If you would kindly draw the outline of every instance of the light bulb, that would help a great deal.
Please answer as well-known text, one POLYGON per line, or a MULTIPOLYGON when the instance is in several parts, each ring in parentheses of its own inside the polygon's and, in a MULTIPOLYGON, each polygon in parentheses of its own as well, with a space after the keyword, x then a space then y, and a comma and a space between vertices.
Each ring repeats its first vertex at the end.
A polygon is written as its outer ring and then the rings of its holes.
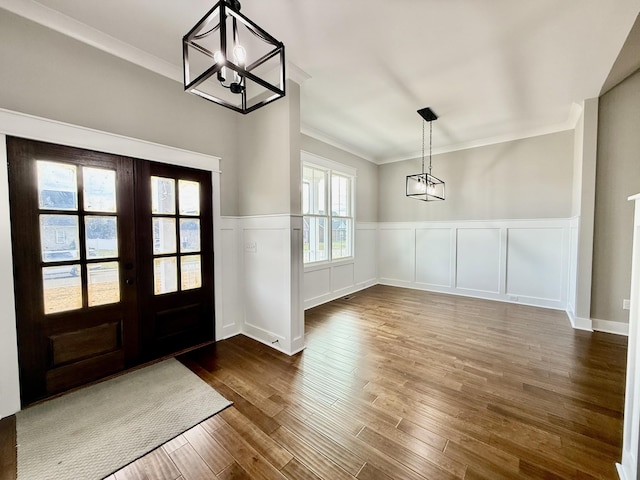
POLYGON ((233 54, 237 64, 242 65, 245 63, 246 59, 246 50, 240 45, 236 45, 233 50, 233 54))
POLYGON ((423 181, 422 178, 418 178, 417 187, 418 193, 420 193, 421 194, 426 192, 426 185, 423 181))
MULTIPOLYGON (((220 51, 219 50, 214 53, 213 58, 215 63, 217 64, 221 64, 225 62, 225 58, 224 54, 220 51)), ((217 77, 219 82, 221 82, 221 83, 226 81, 226 67, 222 67, 218 72, 217 77)))
POLYGON ((219 50, 215 52, 213 56, 214 62, 219 64, 220 63, 224 62, 225 59, 223 53, 219 50))
POLYGON ((430 182, 429 183, 426 190, 428 195, 432 195, 432 196, 436 194, 436 189, 434 184, 430 182))

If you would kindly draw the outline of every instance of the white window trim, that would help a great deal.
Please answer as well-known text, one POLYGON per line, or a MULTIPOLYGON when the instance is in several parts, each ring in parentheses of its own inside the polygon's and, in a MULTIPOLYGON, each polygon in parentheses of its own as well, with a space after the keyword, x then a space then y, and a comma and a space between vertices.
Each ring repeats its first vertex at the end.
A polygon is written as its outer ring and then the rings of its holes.
MULTIPOLYGON (((301 170, 305 164, 332 172, 351 178, 351 207, 352 211, 351 220, 351 255, 347 257, 342 257, 335 259, 322 260, 303 263, 305 271, 312 270, 316 267, 331 265, 338 265, 342 263, 354 263, 356 254, 355 250, 356 214, 356 187, 357 169, 353 167, 316 155, 303 150, 301 153, 301 170)), ((303 217, 324 217, 329 218, 329 226, 331 222, 332 215, 303 215, 303 217)), ((329 196, 327 203, 327 210, 330 212, 331 197, 329 196)), ((328 256, 332 257, 332 250, 330 247, 328 256)), ((331 246, 331 229, 328 240, 331 246)), ((335 217, 339 219, 345 217, 335 217)))

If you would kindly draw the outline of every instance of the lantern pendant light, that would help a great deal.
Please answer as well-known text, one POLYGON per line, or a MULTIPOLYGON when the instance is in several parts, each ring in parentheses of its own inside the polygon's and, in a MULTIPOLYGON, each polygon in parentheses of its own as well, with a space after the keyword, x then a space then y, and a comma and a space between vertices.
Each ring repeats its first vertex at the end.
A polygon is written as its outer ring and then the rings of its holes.
POLYGON ((421 173, 406 176, 406 196, 425 201, 445 200, 445 182, 431 174, 432 170, 432 122, 438 119, 436 114, 428 107, 422 109, 417 112, 423 119, 422 140, 422 164, 421 173), (425 172, 425 123, 429 122, 429 165, 428 172, 425 172))
POLYGON ((240 13, 240 2, 236 0, 220 0, 183 38, 183 60, 184 90, 226 107, 245 114, 285 96, 285 55, 284 44, 277 40, 247 17, 240 13))

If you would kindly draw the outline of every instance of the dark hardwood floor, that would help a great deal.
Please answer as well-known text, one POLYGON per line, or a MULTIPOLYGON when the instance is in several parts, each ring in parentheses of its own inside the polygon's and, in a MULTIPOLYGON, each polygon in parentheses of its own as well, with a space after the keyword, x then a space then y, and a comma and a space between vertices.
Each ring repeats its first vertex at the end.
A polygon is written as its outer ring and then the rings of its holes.
MULTIPOLYGON (((572 330, 564 312, 382 286, 378 286, 306 312, 307 349, 292 358, 240 335, 182 356, 180 360, 235 404, 108 478, 108 480, 275 479, 379 480, 396 479, 617 479, 614 463, 620 460, 626 348, 626 337, 572 330)), ((11 421, 0 422, 0 461, 12 466, 7 443, 12 441, 11 421)))

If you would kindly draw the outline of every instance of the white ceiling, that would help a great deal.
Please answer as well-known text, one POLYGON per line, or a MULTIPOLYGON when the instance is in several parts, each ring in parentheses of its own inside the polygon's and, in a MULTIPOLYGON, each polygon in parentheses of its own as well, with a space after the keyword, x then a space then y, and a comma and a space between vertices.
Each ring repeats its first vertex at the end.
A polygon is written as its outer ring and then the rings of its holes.
MULTIPOLYGON (((421 145, 422 120, 415 111, 429 105, 440 117, 433 125, 434 153, 572 128, 576 111, 574 104, 598 95, 639 12, 640 0, 346 0, 242 0, 242 12, 285 44, 287 58, 311 77, 302 85, 302 131, 380 163, 419 156, 421 145)), ((181 79, 181 37, 214 5, 214 0, 0 0, 0 6, 31 18, 118 54, 129 48, 129 58, 172 78, 181 79)))

